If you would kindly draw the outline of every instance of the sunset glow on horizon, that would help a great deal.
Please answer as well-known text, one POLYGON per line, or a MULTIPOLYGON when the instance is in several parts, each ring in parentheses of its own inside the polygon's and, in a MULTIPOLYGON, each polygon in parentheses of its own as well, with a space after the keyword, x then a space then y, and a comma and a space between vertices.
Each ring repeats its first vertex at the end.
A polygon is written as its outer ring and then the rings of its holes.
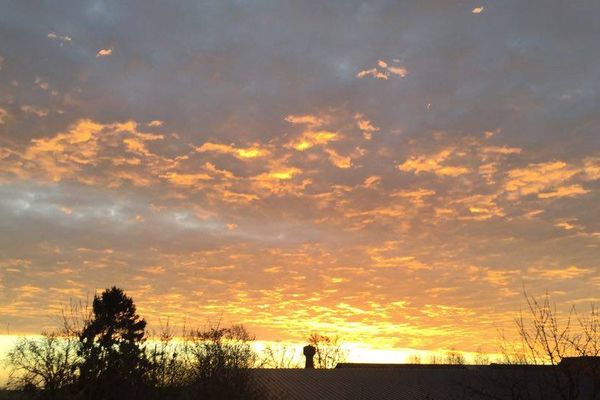
POLYGON ((312 332, 339 336, 351 352, 352 362, 403 362, 410 354, 448 351, 498 353, 499 333, 513 334, 524 293, 549 294, 561 309, 586 308, 600 300, 600 65, 598 18, 600 4, 593 1, 544 7, 541 2, 373 1, 271 3, 261 1, 146 3, 91 1, 46 3, 11 2, 0 15, 0 334, 0 347, 6 348, 9 335, 32 335, 57 326, 63 308, 114 285, 124 289, 153 330, 167 321, 175 327, 203 325, 210 321, 244 324, 261 342, 284 341, 300 346, 312 332))

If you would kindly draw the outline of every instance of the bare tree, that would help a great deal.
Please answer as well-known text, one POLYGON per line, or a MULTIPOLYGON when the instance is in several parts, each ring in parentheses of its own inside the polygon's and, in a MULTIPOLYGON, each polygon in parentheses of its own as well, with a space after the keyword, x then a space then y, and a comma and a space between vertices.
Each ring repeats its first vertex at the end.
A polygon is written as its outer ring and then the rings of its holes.
POLYGON ((439 354, 432 353, 434 354, 430 354, 428 358, 428 363, 434 365, 443 363, 442 358, 439 354))
POLYGON ((489 355, 485 353, 480 349, 478 349, 473 359, 473 363, 476 365, 487 365, 491 363, 491 360, 489 355))
POLYGON ((470 386, 471 392, 484 398, 507 399, 546 399, 550 395, 554 398, 565 400, 586 399, 600 399, 600 364, 597 359, 589 358, 600 356, 600 320, 597 308, 593 305, 588 312, 582 315, 573 306, 566 312, 560 312, 547 294, 539 299, 524 293, 526 306, 516 320, 517 340, 511 340, 502 335, 501 341, 502 365, 497 365, 492 373, 479 377, 479 384, 470 386))
POLYGON ((261 367, 268 368, 286 369, 295 368, 301 368, 302 364, 302 359, 300 353, 292 347, 284 344, 278 344, 276 345, 270 345, 266 346, 262 353, 261 362, 261 367))
POLYGON ((321 335, 317 333, 314 333, 309 336, 308 341, 309 344, 315 347, 315 367, 324 369, 333 368, 339 363, 344 362, 347 358, 347 351, 342 348, 341 342, 339 336, 329 336, 321 335))
POLYGON ((452 349, 447 352, 446 351, 445 360, 446 364, 453 365, 463 365, 467 363, 463 354, 453 349, 452 349))
POLYGON ((148 380, 152 386, 160 390, 167 389, 179 388, 185 385, 189 380, 189 370, 186 365, 186 361, 183 352, 184 350, 181 344, 175 341, 175 335, 168 321, 164 326, 162 323, 158 333, 154 332, 152 338, 145 348, 150 365, 148 372, 148 380))
POLYGON ((523 350, 521 359, 526 363, 535 364, 548 364, 554 366, 548 382, 561 397, 566 400, 579 398, 585 381, 585 394, 595 398, 600 394, 599 366, 597 362, 591 363, 582 358, 576 361, 576 357, 597 357, 600 353, 600 324, 597 308, 593 305, 587 315, 579 315, 574 306, 564 315, 557 311, 556 305, 552 302, 547 294, 540 299, 525 294, 527 306, 526 314, 521 313, 517 321, 518 332, 522 342, 521 346, 523 350))
POLYGON ((408 359, 408 363, 411 364, 415 364, 417 365, 422 363, 422 360, 420 355, 418 354, 411 354, 408 359))
POLYGON ((58 392, 70 387, 76 381, 77 351, 77 343, 71 337, 52 332, 44 332, 41 337, 33 338, 22 337, 18 339, 15 345, 8 353, 7 359, 10 367, 9 376, 9 385, 16 388, 36 387, 42 389, 48 398, 56 398, 58 392))

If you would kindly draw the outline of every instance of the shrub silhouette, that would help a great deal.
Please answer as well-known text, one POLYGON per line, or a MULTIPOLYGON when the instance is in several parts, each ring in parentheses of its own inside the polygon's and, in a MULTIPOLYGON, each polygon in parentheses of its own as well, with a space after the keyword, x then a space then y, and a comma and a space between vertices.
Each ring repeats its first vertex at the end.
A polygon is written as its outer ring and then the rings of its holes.
POLYGON ((197 330, 189 332, 186 338, 185 353, 187 355, 190 368, 190 393, 192 398, 221 400, 234 399, 254 399, 265 398, 261 391, 252 380, 248 370, 257 363, 257 356, 250 344, 255 339, 242 325, 234 325, 225 329, 218 325, 202 330, 197 330))

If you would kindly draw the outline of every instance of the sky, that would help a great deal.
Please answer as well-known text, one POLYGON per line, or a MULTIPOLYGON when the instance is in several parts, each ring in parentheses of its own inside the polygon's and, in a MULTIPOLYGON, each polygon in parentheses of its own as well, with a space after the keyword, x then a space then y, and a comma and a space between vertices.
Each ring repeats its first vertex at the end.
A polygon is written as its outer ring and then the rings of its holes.
POLYGON ((82 1, 5 1, 0 18, 0 326, 3 334, 33 334, 56 326, 62 307, 114 285, 124 288, 153 328, 162 323, 197 325, 216 320, 245 324, 260 339, 302 342, 310 332, 338 335, 345 341, 381 349, 493 351, 499 331, 513 329, 515 317, 523 305, 523 293, 550 294, 561 308, 573 305, 584 309, 600 298, 600 120, 600 3, 596 1, 284 1, 82 1))

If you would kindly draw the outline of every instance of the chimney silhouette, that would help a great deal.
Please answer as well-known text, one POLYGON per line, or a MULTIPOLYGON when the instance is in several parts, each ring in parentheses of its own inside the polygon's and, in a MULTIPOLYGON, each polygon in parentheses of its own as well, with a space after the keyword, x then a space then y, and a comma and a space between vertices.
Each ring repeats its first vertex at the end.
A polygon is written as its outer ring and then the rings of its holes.
POLYGON ((314 359, 313 359, 316 352, 316 348, 312 345, 308 345, 303 348, 303 353, 306 358, 305 368, 308 369, 314 369, 314 359))

